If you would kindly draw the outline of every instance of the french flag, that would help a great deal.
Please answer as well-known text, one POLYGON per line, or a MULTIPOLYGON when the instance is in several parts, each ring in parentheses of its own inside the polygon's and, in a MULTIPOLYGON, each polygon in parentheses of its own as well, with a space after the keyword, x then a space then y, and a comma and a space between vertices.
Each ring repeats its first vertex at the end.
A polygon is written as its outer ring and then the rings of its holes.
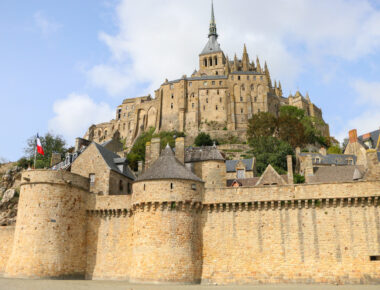
POLYGON ((42 147, 40 139, 38 133, 37 135, 36 144, 37 148, 37 152, 42 155, 44 155, 43 147, 42 147))

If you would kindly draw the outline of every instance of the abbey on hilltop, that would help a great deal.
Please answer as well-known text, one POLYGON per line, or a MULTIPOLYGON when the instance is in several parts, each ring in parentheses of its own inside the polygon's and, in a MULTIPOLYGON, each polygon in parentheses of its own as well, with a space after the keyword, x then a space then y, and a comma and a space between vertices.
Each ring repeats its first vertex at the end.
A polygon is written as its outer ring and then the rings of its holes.
POLYGON ((322 120, 322 111, 310 101, 308 94, 304 97, 298 90, 294 96, 284 97, 280 82, 272 82, 267 64, 261 65, 259 59, 251 62, 245 44, 242 59, 238 59, 236 55, 232 61, 222 51, 219 43, 213 7, 212 6, 211 20, 208 34, 209 40, 199 56, 199 70, 194 71, 190 78, 185 75, 179 79, 171 81, 166 80, 155 93, 155 97, 148 96, 125 99, 122 104, 117 107, 116 118, 109 122, 91 126, 83 138, 97 142, 103 142, 109 140, 118 132, 120 138, 125 139, 128 148, 140 133, 153 126, 158 131, 174 131, 185 132, 187 137, 186 143, 190 145, 195 137, 200 131, 209 133, 213 138, 222 138, 229 133, 240 137, 245 135, 249 119, 258 112, 270 112, 277 116, 280 106, 287 105, 292 105, 304 110, 308 116, 312 116, 322 121, 318 128, 324 136, 329 136, 329 126, 322 120))

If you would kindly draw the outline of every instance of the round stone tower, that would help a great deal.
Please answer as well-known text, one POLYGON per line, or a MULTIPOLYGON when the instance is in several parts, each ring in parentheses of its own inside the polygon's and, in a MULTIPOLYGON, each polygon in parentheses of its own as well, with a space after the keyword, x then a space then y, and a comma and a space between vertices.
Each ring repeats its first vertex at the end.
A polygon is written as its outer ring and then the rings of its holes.
POLYGON ((17 219, 12 252, 5 271, 5 276, 9 277, 52 278, 83 278, 85 273, 86 261, 85 235, 86 227, 86 196, 89 189, 89 183, 88 179, 78 175, 63 171, 39 170, 23 172, 17 219))
POLYGON ((167 282, 190 283, 199 283, 201 275, 201 231, 200 224, 201 200, 203 188, 203 181, 195 175, 176 159, 171 148, 167 146, 160 156, 138 179, 134 186, 133 206, 134 214, 134 237, 133 266, 130 280, 137 282, 167 282))

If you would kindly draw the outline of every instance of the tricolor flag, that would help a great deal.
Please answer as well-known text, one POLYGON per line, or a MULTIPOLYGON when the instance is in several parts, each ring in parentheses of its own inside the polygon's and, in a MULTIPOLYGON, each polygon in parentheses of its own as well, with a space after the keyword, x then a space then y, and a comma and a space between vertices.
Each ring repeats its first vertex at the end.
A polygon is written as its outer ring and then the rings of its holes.
POLYGON ((36 143, 37 151, 37 152, 42 155, 44 155, 43 147, 42 147, 40 139, 37 133, 36 143))

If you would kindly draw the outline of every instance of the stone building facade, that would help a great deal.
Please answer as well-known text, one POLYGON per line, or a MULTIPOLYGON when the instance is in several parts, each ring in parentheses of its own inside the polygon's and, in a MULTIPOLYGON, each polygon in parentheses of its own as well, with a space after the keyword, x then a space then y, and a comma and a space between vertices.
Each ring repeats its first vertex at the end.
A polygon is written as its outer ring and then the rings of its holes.
POLYGON ((229 134, 235 135, 244 138, 249 119, 258 112, 269 112, 277 116, 280 106, 291 105, 305 110, 306 114, 320 120, 315 124, 324 136, 329 136, 329 126, 323 121, 321 109, 312 103, 308 95, 304 98, 299 91, 294 96, 284 97, 280 82, 272 81, 267 64, 260 64, 259 59, 251 60, 245 46, 240 60, 236 55, 231 60, 225 55, 218 42, 218 37, 213 8, 207 43, 199 55, 199 69, 194 71, 189 77, 185 75, 176 80, 166 80, 155 92, 154 97, 148 96, 130 99, 125 99, 121 105, 117 107, 115 119, 109 122, 91 126, 86 133, 84 138, 100 143, 111 138, 115 132, 119 132, 121 138, 126 140, 126 147, 130 147, 138 135, 152 126, 158 131, 172 131, 185 132, 187 137, 186 144, 190 145, 195 137, 200 131, 207 132, 214 138, 222 138, 229 134))
MULTIPOLYGON (((184 139, 178 138, 176 152, 167 146, 161 154, 154 139, 149 155, 151 161, 133 183, 133 194, 105 195, 91 189, 91 181, 85 168, 77 171, 75 163, 81 158, 89 163, 98 158, 101 170, 110 170, 106 165, 102 167, 96 146, 91 144, 72 164, 72 171, 36 170, 23 172, 16 227, 0 228, 0 271, 5 277, 115 279, 146 283, 185 283, 224 284, 290 283, 380 283, 380 214, 379 205, 380 189, 379 163, 376 152, 369 151, 370 174, 359 180, 292 185, 292 159, 288 158, 289 171, 287 176, 280 176, 270 165, 254 185, 226 187, 226 164, 215 147, 183 150, 184 139)), ((105 178, 100 181, 111 186, 105 178)))

